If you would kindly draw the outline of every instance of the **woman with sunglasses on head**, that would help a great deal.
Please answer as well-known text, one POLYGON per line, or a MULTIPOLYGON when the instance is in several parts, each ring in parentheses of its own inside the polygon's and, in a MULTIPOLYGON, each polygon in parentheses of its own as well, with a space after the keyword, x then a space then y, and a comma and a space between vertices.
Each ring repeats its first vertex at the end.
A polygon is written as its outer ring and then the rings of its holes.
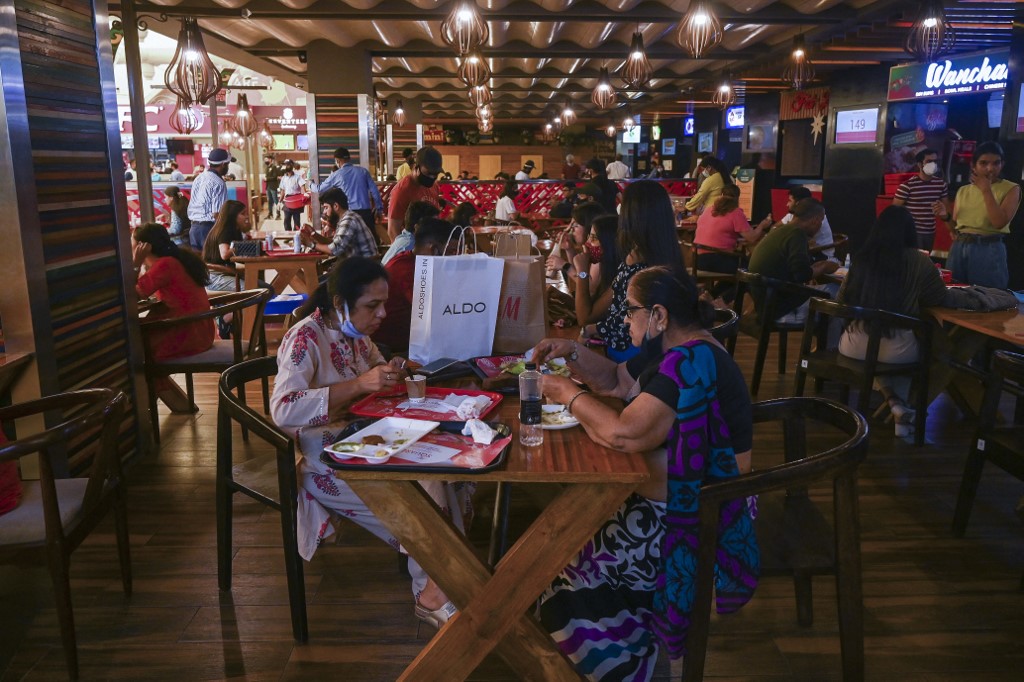
MULTIPOLYGON (((591 388, 587 390, 571 379, 554 375, 543 376, 542 391, 552 402, 563 404, 596 443, 626 453, 644 453, 652 476, 620 508, 540 598, 539 620, 586 679, 649 680, 662 644, 672 658, 679 658, 685 638, 694 576, 681 569, 695 561, 697 504, 701 485, 731 478, 749 471, 753 436, 752 409, 747 386, 737 365, 710 333, 714 309, 700 298, 693 278, 667 267, 653 267, 637 273, 629 283, 623 316, 634 344, 642 347, 640 354, 620 365, 567 339, 545 339, 533 349, 538 363, 562 356, 574 377, 591 388), (628 404, 620 412, 594 394, 622 399, 628 404)), ((752 596, 759 568, 759 554, 753 533, 751 508, 745 499, 724 504, 719 532, 734 541, 719 548, 717 595, 737 609, 752 596)))

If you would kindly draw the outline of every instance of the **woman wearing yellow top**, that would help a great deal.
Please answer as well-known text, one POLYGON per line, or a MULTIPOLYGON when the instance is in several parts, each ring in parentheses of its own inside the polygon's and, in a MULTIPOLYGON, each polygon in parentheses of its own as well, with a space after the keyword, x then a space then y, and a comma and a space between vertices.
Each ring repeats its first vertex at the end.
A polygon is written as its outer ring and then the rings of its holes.
POLYGON ((728 184, 732 184, 732 180, 728 170, 722 161, 709 155, 702 163, 702 172, 705 176, 696 194, 686 202, 685 207, 688 211, 700 213, 706 205, 711 206, 721 194, 724 187, 728 184))
POLYGON ((971 184, 964 186, 957 192, 952 216, 943 217, 953 232, 954 242, 947 262, 955 281, 1004 289, 1008 286, 1007 256, 1003 238, 1009 231, 1009 225, 1019 207, 1022 192, 1018 184, 999 177, 1004 161, 1004 150, 995 142, 984 142, 975 149, 972 160, 971 184))

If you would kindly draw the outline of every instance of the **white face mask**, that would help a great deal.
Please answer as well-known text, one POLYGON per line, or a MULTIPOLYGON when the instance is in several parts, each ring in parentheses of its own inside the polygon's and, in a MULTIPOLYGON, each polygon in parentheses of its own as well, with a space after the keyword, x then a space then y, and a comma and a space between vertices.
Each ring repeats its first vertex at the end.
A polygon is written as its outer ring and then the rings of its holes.
POLYGON ((924 164, 922 169, 924 173, 930 176, 937 176, 939 172, 939 167, 936 162, 932 161, 924 164))

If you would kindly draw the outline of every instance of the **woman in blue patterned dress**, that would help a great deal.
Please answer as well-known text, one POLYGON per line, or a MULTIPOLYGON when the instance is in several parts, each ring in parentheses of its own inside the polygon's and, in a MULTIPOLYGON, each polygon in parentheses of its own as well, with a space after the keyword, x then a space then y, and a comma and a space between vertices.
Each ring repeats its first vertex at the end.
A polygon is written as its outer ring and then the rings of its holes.
MULTIPOLYGON (((750 470, 753 428, 750 398, 739 367, 711 335, 712 308, 700 299, 693 278, 665 266, 639 271, 629 283, 623 315, 633 344, 641 347, 640 354, 619 365, 566 339, 545 339, 534 350, 540 361, 563 356, 572 372, 596 393, 628 401, 621 413, 569 379, 552 375, 543 378, 543 393, 554 402, 564 404, 597 443, 620 451, 645 453, 652 476, 611 518, 540 598, 539 619, 581 673, 591 680, 650 680, 661 644, 673 659, 683 655, 693 591, 699 489, 702 484, 730 478, 750 470)), ((751 597, 757 581, 759 556, 752 525, 753 506, 739 499, 723 506, 716 571, 718 611, 735 611, 751 597)))

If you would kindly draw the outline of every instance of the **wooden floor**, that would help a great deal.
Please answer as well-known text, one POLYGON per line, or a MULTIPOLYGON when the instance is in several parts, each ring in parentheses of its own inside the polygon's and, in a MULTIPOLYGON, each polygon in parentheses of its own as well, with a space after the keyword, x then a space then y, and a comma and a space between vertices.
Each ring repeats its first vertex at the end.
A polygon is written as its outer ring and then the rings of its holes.
MULTIPOLYGON (((273 511, 241 499, 236 502, 234 584, 229 594, 217 588, 214 521, 215 393, 212 379, 197 380, 201 412, 194 416, 163 415, 164 444, 159 454, 134 464, 130 471, 130 519, 135 591, 130 601, 121 593, 112 523, 106 525, 76 553, 72 561, 73 591, 83 679, 180 680, 250 679, 255 680, 393 680, 429 639, 432 631, 414 618, 408 579, 400 576, 394 552, 352 524, 343 524, 342 545, 322 547, 306 572, 310 643, 297 646, 291 636, 278 521, 273 511)), ((921 682, 1024 680, 1024 594, 1017 590, 1024 566, 1024 532, 1014 510, 1024 485, 991 468, 986 471, 966 539, 953 539, 948 529, 972 423, 963 421, 944 398, 930 411, 928 445, 919 449, 893 438, 890 426, 873 425, 871 452, 860 474, 867 678, 921 682)), ((824 577, 815 580, 815 624, 807 630, 796 625, 791 583, 783 579, 764 580, 752 602, 736 615, 715 619, 706 677, 718 680, 840 680, 834 581, 824 577)), ((0 673, 3 680, 67 679, 47 570, 40 565, 0 566, 0 673)), ((481 486, 473 539, 482 551, 486 546, 492 489, 481 486)), ((792 376, 767 376, 760 398, 790 394, 792 376)), ((472 680, 514 680, 500 661, 488 659, 472 680)), ((514 499, 514 522, 522 526, 531 514, 531 501, 514 499)), ((753 346, 742 339, 736 354, 749 378, 753 346)), ((669 679, 669 665, 662 664, 657 679, 669 679)))

